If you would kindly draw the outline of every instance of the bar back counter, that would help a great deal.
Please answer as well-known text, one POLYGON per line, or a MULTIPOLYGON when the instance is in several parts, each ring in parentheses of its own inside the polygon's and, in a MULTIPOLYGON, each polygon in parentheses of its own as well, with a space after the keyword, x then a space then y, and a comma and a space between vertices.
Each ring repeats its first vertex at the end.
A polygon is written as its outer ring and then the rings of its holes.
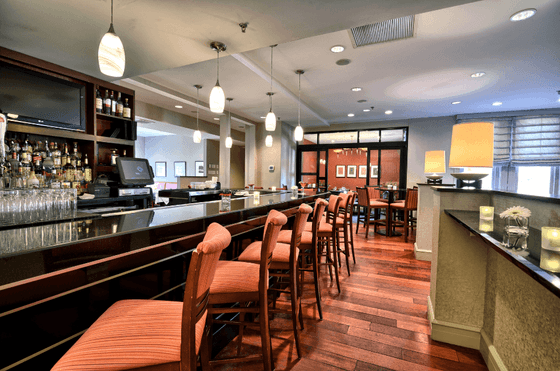
POLYGON ((328 193, 313 195, 299 195, 295 197, 290 193, 262 195, 257 199, 252 196, 232 200, 228 207, 219 200, 194 204, 164 207, 81 218, 77 220, 54 223, 46 223, 23 227, 0 228, 0 336, 2 347, 0 361, 0 370, 48 370, 96 319, 115 301, 127 298, 181 300, 191 252, 202 239, 208 225, 217 222, 227 227, 232 235, 232 243, 227 250, 227 259, 235 258, 241 241, 246 238, 261 237, 266 216, 271 209, 282 211, 288 216, 294 215, 298 206, 304 202, 311 204, 318 197, 328 197, 328 193))
POLYGON ((430 295, 428 301, 428 314, 432 329, 432 339, 480 350, 490 370, 560 370, 560 274, 546 271, 539 267, 542 226, 560 227, 560 198, 529 196, 499 191, 469 190, 429 186, 420 189, 424 204, 433 205, 418 214, 419 227, 431 232, 430 245, 417 246, 423 252, 431 250, 432 269, 430 295), (498 214, 512 206, 524 206, 532 212, 529 222, 528 250, 519 252, 501 245, 504 225, 498 214), (481 227, 479 223, 479 206, 494 206, 493 228, 481 227))

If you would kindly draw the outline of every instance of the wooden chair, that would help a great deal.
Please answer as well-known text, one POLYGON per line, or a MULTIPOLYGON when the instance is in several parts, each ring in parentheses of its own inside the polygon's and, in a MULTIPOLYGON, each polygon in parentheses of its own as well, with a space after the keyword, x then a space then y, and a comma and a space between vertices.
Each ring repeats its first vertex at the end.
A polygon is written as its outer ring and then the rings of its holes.
MULTIPOLYGON (((231 242, 231 235, 225 228, 213 222, 208 228, 204 239, 192 254, 186 284, 183 302, 152 300, 124 300, 116 302, 92 325, 56 364, 52 369, 56 371, 87 370, 167 370, 195 371, 197 358, 200 350, 203 359, 209 353, 208 347, 201 346, 207 315, 208 295, 221 252, 231 242)), ((165 243, 179 242, 176 240, 165 243)))
MULTIPOLYGON (((275 210, 270 210, 265 224, 259 264, 237 261, 220 261, 216 270, 215 277, 210 289, 209 299, 208 320, 209 326, 213 323, 239 326, 238 348, 237 357, 224 359, 204 360, 205 364, 226 364, 235 362, 252 361, 262 359, 265 371, 273 371, 272 349, 270 337, 267 294, 269 283, 269 270, 280 229, 288 222, 285 215, 275 210), (260 328, 261 335, 262 355, 240 356, 241 345, 244 326, 254 326, 260 328), (239 320, 230 320, 214 319, 213 315, 223 313, 240 313, 239 320), (245 321, 244 317, 245 313, 253 313, 258 314, 258 323, 245 321), (239 307, 217 307, 213 305, 240 303, 239 307), (258 306, 250 306, 246 303, 255 303, 258 302, 258 306)), ((207 340, 211 345, 211 333, 207 340)))
MULTIPOLYGON (((371 218, 371 210, 377 211, 385 209, 388 216, 389 203, 385 202, 381 202, 370 198, 370 193, 369 189, 357 187, 358 207, 358 214, 356 232, 357 234, 360 222, 363 222, 364 226, 366 229, 366 239, 369 235, 369 226, 373 221, 374 229, 376 233, 378 225, 383 225, 387 226, 387 221, 379 218, 371 218), (363 216, 361 210, 365 209, 363 216)), ((376 196, 375 192, 373 192, 373 196, 376 196)), ((372 190, 374 188, 368 187, 372 190)), ((379 191, 377 189, 377 194, 379 191)))
MULTIPOLYGON (((295 341, 299 359, 302 356, 299 341, 299 334, 297 328, 298 320, 303 331, 303 319, 301 316, 301 293, 298 289, 298 273, 297 264, 299 259, 300 251, 299 247, 304 227, 307 219, 312 210, 312 208, 306 204, 301 204, 296 214, 292 232, 291 230, 280 231, 277 243, 272 255, 272 260, 270 266, 270 275, 278 279, 278 286, 286 284, 279 281, 287 278, 288 290, 281 287, 273 287, 269 288, 269 292, 274 291, 277 293, 286 293, 290 294, 291 299, 291 314, 295 341), (283 232, 288 232, 290 236, 288 243, 284 243, 280 236, 283 232)), ((237 259, 242 262, 259 263, 261 254, 261 248, 262 242, 252 242, 237 259)), ((275 309, 269 309, 269 312, 279 312, 286 313, 287 311, 275 309)))
MULTIPOLYGON (((338 254, 343 253, 346 257, 346 262, 348 275, 350 276, 349 260, 350 248, 352 253, 354 264, 355 260, 353 241, 352 227, 352 223, 354 203, 356 196, 356 192, 351 191, 346 194, 340 194, 341 200, 339 207, 335 226, 337 230, 337 239, 339 248, 337 251, 338 254), (344 250, 340 248, 340 238, 342 232, 344 250)), ((341 266, 340 254, 338 258, 339 266, 341 266)))
POLYGON ((341 292, 340 288, 338 266, 338 252, 337 230, 335 226, 335 223, 341 197, 330 194, 326 215, 326 220, 321 222, 318 227, 317 236, 319 241, 318 246, 318 264, 327 266, 329 270, 329 274, 332 282, 333 277, 332 270, 334 269, 338 292, 341 292), (321 257, 325 256, 325 263, 321 263, 321 257))
POLYGON ((392 220, 393 226, 398 225, 402 225, 404 228, 405 242, 409 241, 408 240, 409 230, 413 231, 415 227, 415 223, 413 221, 410 217, 410 213, 415 210, 417 210, 418 196, 418 189, 412 189, 408 188, 406 192, 406 195, 404 203, 392 203, 390 210, 390 217, 393 217, 394 211, 399 210, 403 211, 404 217, 404 221, 396 220, 392 220))

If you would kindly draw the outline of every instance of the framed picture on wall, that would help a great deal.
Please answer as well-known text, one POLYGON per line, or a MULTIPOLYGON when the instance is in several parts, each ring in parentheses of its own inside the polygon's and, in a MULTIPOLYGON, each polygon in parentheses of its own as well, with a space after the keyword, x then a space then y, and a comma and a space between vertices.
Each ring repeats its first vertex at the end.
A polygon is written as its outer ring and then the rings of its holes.
POLYGON ((177 177, 182 176, 186 176, 186 162, 184 161, 175 161, 174 164, 174 176, 177 177))
POLYGON ((371 168, 371 178, 378 178, 378 166, 376 165, 372 165, 371 168))
POLYGON ((206 175, 205 172, 204 162, 202 161, 195 161, 195 172, 196 176, 204 176, 206 175))
POLYGON ((337 165, 336 168, 336 176, 337 178, 341 178, 345 177, 345 165, 337 165))
POLYGON ((356 176, 356 165, 348 165, 347 168, 347 177, 351 178, 355 178, 356 176))
POLYGON ((367 178, 367 165, 360 165, 358 169, 358 177, 361 178, 367 178))
POLYGON ((166 162, 160 162, 156 161, 155 164, 155 176, 158 177, 165 177, 167 176, 166 171, 166 162))

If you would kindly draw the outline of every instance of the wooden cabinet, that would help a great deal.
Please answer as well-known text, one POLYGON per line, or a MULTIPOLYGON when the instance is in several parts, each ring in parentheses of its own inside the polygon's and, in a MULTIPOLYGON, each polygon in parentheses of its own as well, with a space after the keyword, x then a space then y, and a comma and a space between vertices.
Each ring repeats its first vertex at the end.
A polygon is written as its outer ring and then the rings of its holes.
POLYGON ((116 150, 120 156, 133 157, 136 137, 135 106, 135 94, 133 90, 105 81, 41 60, 0 47, 0 62, 6 63, 54 78, 70 81, 81 84, 85 87, 85 118, 86 124, 85 131, 72 131, 49 127, 29 125, 8 121, 8 132, 5 138, 11 138, 15 137, 23 140, 27 134, 30 140, 35 142, 39 140, 58 143, 60 149, 64 143, 68 143, 69 149, 73 148, 73 143, 77 142, 81 152, 87 155, 94 179, 99 175, 112 173, 115 167, 110 164, 112 150, 116 150), (103 95, 106 90, 115 91, 115 96, 120 92, 123 103, 127 98, 131 114, 130 119, 97 112, 95 102, 97 88, 103 95))

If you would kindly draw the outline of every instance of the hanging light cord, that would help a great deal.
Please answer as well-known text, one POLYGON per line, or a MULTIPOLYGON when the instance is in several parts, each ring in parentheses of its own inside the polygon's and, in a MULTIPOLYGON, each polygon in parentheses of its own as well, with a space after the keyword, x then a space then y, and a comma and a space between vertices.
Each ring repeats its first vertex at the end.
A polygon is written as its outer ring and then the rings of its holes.
POLYGON ((270 82, 270 93, 271 91, 270 100, 270 112, 272 112, 272 95, 273 77, 273 51, 274 45, 272 45, 271 48, 271 63, 270 82))
POLYGON ((197 86, 197 130, 199 130, 199 89, 197 86))
POLYGON ((217 52, 217 85, 219 85, 219 53, 220 51, 218 47, 217 52))
POLYGON ((113 0, 111 0, 111 26, 113 23, 113 0))
POLYGON ((300 120, 301 102, 301 74, 299 74, 298 77, 298 126, 300 126, 300 120))

